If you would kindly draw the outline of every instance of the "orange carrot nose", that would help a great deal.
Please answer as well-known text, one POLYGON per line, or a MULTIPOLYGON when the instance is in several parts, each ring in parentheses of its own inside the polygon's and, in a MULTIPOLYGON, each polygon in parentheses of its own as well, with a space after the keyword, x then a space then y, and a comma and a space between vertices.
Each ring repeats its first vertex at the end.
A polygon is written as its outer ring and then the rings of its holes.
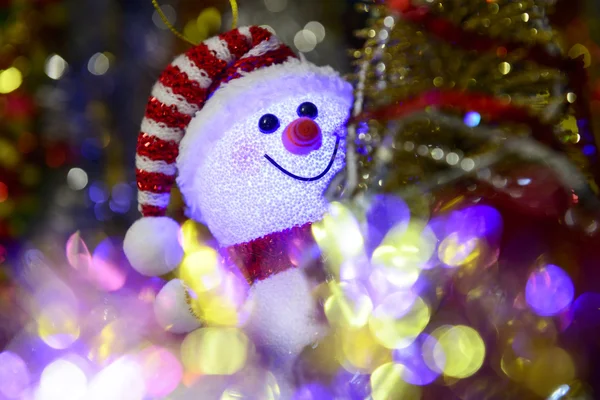
POLYGON ((284 131, 282 138, 283 143, 285 148, 293 154, 298 155, 305 155, 314 150, 318 150, 321 146, 322 142, 322 136, 320 128, 316 122, 309 118, 302 117, 295 120, 288 125, 284 131))

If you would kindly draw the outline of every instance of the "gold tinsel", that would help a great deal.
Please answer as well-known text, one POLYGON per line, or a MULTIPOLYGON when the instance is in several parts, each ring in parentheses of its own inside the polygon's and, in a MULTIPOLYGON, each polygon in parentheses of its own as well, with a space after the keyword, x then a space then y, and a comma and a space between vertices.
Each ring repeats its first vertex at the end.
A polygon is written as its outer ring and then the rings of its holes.
MULTIPOLYGON (((355 59, 356 73, 349 77, 357 87, 354 115, 399 103, 432 90, 448 90, 487 95, 503 103, 521 107, 551 129, 552 138, 581 170, 587 173, 588 163, 577 147, 580 137, 576 123, 574 106, 580 99, 571 91, 568 74, 557 67, 543 65, 528 55, 532 47, 543 49, 549 57, 565 58, 559 35, 551 28, 547 15, 554 1, 527 0, 523 1, 435 0, 431 1, 412 1, 414 7, 427 6, 433 16, 442 18, 465 32, 493 42, 512 44, 506 47, 501 45, 482 51, 469 50, 437 37, 426 29, 379 4, 360 4, 359 8, 370 13, 367 27, 357 32, 357 36, 365 39, 364 48, 350 52, 355 59)), ((488 127, 494 135, 477 135, 466 126, 454 123, 464 117, 464 113, 444 111, 440 114, 430 107, 418 115, 391 123, 370 119, 351 127, 350 134, 357 138, 356 162, 348 165, 356 177, 351 193, 373 190, 398 191, 413 183, 430 179, 424 184, 429 194, 432 187, 484 170, 484 174, 497 178, 499 173, 524 155, 508 154, 503 147, 506 138, 533 138, 532 126, 506 121, 497 126, 486 126, 485 118, 479 127, 488 127)), ((417 190, 416 203, 423 203, 423 194, 417 190)), ((588 184, 596 187, 588 173, 588 184)))

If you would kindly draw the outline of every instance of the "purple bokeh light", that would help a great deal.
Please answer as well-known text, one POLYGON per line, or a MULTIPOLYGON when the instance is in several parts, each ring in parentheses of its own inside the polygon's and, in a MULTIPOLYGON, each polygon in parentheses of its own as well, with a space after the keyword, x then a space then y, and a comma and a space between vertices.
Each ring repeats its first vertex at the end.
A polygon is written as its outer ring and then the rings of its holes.
POLYGON ((291 400, 333 400, 334 398, 327 388, 322 385, 318 383, 310 383, 298 389, 291 400))
POLYGON ((570 305, 574 296, 574 287, 571 279, 565 271, 556 265, 548 264, 532 272, 529 277, 527 282, 525 291, 527 303, 535 313, 541 316, 550 316, 558 314, 570 305))
POLYGON ((600 328, 600 293, 596 292, 585 292, 577 297, 571 306, 572 313, 566 313, 571 315, 572 319, 572 323, 569 327, 572 331, 580 340, 585 341, 596 342, 600 328))
MULTIPOLYGON (((495 208, 485 205, 477 205, 452 212, 447 215, 443 215, 432 219, 428 225, 441 242, 451 235, 455 237, 452 239, 463 246, 465 252, 475 249, 473 246, 477 245, 479 240, 485 241, 491 249, 497 249, 499 245, 503 229, 503 223, 501 215, 495 208)), ((484 267, 496 260, 497 251, 489 251, 487 255, 486 259, 480 261, 484 267)), ((449 266, 440 261, 436 252, 429 263, 440 263, 449 266)), ((457 254, 459 260, 461 255, 457 254)))
POLYGON ((375 195, 372 199, 366 214, 366 219, 368 226, 368 234, 366 240, 366 248, 369 255, 380 244, 384 237, 391 228, 401 222, 408 222, 410 216, 410 212, 404 201, 400 197, 389 195, 375 195))
POLYGON ((469 126, 470 127, 474 127, 478 126, 481 121, 481 115, 474 111, 470 111, 472 112, 469 112, 465 115, 464 120, 465 125, 469 126))
POLYGON ((138 355, 139 363, 142 369, 142 374, 144 378, 147 394, 153 397, 160 398, 167 396, 179 385, 183 375, 183 368, 180 362, 171 352, 164 348, 152 346, 145 349, 138 355))
POLYGON ((342 368, 334 378, 332 384, 335 398, 341 398, 351 400, 362 400, 370 397, 371 391, 370 376, 365 374, 355 373, 351 373, 342 368))
POLYGON ((20 398, 23 391, 27 389, 30 381, 30 377, 28 369, 24 361, 16 354, 9 351, 0 353, 0 394, 10 399, 20 398))
MULTIPOLYGON (((402 371, 402 378, 407 382, 411 384, 421 386, 430 384, 440 375, 441 371, 438 371, 433 360, 433 350, 437 341, 433 337, 426 334, 422 334, 408 346, 403 348, 393 350, 393 361, 405 367, 402 371)), ((436 360, 436 362, 444 364, 445 360, 436 360)))
POLYGON ((122 265, 127 265, 125 256, 122 250, 122 245, 118 239, 106 238, 97 246, 93 253, 92 260, 92 267, 89 272, 89 279, 98 287, 107 291, 115 291, 122 288, 125 283, 127 274, 122 265))

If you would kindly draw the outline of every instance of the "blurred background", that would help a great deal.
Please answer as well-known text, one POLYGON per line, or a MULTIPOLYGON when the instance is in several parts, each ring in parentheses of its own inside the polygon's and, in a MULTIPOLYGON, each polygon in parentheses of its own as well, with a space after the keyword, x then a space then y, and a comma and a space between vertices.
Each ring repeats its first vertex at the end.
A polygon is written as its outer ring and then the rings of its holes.
MULTIPOLYGON (((175 55, 186 50, 189 45, 175 37, 167 28, 149 0, 98 1, 17 0, 0 2, 0 244, 1 260, 13 259, 23 247, 35 242, 47 243, 46 237, 65 238, 76 230, 101 234, 122 233, 137 216, 135 192, 134 157, 138 130, 151 87, 161 71, 175 55)), ((362 16, 354 12, 352 1, 342 0, 313 1, 267 0, 244 0, 239 3, 239 25, 268 25, 287 43, 317 64, 329 64, 343 72, 349 71, 348 49, 353 39, 352 30, 360 26, 362 16)), ((160 1, 165 16, 192 41, 200 41, 227 29, 232 23, 230 4, 227 0, 183 1, 160 1)))
MULTIPOLYGON (((174 57, 190 47, 170 32, 149 0, 0 0, 0 351, 6 346, 26 323, 29 317, 17 304, 19 282, 15 280, 25 259, 31 261, 40 252, 55 263, 64 262, 66 241, 78 230, 90 249, 106 249, 107 240, 120 240, 133 221, 138 218, 134 163, 137 134, 151 87, 162 70, 174 57)), ((363 46, 353 33, 364 26, 366 16, 355 11, 359 0, 239 0, 239 25, 265 25, 273 29, 282 40, 316 64, 329 65, 344 73, 352 73, 351 50, 363 46)), ((590 103, 596 128, 595 137, 599 139, 600 88, 600 4, 597 0, 562 0, 553 19, 563 33, 566 46, 583 55, 590 78, 590 103)), ((192 40, 199 41, 228 29, 233 23, 229 0, 161 0, 160 4, 169 21, 192 40)))

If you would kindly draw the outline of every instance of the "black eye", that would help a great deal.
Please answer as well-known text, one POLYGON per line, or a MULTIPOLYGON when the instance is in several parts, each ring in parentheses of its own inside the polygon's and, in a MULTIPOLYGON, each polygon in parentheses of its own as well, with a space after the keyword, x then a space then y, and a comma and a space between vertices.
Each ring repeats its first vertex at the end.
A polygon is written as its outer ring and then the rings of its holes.
POLYGON ((258 123, 259 128, 262 133, 273 133, 279 128, 280 124, 279 119, 275 115, 271 114, 264 114, 259 120, 259 125, 258 123))
POLYGON ((310 102, 304 102, 299 106, 297 110, 297 114, 301 117, 308 117, 312 119, 315 119, 318 115, 318 111, 317 106, 310 102))

